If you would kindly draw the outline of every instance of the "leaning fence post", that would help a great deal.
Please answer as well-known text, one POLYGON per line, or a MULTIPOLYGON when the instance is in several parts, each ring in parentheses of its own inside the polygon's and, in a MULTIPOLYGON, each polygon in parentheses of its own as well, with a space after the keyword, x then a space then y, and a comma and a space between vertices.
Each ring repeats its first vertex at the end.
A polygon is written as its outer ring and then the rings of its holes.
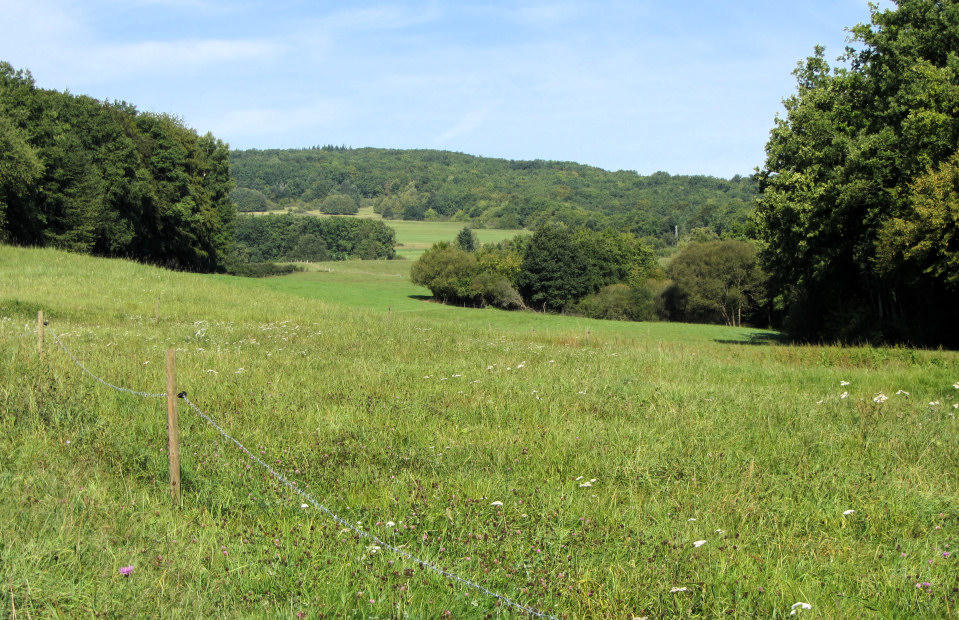
POLYGON ((44 352, 43 348, 44 334, 44 327, 43 310, 38 311, 38 316, 37 320, 38 328, 38 350, 39 358, 42 360, 44 352))
POLYGON ((175 367, 175 349, 168 349, 167 354, 167 397, 169 450, 170 484, 171 494, 174 505, 179 505, 181 497, 180 488, 180 457, 178 433, 178 418, 175 367))
POLYGON ((386 327, 388 332, 390 328, 391 318, 391 306, 388 306, 387 317, 387 323, 386 327))

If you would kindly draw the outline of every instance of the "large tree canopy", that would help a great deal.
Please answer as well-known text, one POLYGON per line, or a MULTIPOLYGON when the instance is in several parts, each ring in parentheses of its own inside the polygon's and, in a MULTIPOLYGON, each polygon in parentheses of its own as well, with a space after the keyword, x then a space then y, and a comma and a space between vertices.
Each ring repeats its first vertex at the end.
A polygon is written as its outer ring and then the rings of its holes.
POLYGON ((169 115, 136 112, 134 107, 122 102, 106 103, 87 97, 36 88, 30 73, 14 70, 10 64, 0 61, 0 241, 32 245, 46 245, 109 256, 122 256, 183 269, 206 271, 220 270, 232 251, 235 207, 229 196, 234 183, 229 175, 229 147, 209 134, 202 136, 169 115))
POLYGON ((760 175, 760 196, 755 214, 757 232, 764 243, 763 257, 776 293, 788 309, 787 326, 796 337, 821 339, 905 340, 920 343, 959 345, 959 321, 955 321, 959 287, 954 268, 957 248, 957 184, 956 163, 959 151, 959 4, 953 1, 901 0, 894 9, 880 10, 873 5, 871 23, 852 27, 850 42, 839 68, 831 69, 821 48, 796 68, 797 92, 785 100, 786 116, 777 119, 766 148, 767 158, 760 175))

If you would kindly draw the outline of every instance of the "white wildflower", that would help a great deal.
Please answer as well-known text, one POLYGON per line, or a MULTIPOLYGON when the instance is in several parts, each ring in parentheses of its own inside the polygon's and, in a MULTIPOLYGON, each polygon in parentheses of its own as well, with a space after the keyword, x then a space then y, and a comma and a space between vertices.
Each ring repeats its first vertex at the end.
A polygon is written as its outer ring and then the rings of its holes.
POLYGON ((588 487, 592 487, 592 483, 588 481, 583 483, 579 484, 580 488, 588 487))
POLYGON ((495 501, 490 504, 492 506, 503 506, 503 502, 501 501, 495 501))
POLYGON ((875 403, 881 404, 887 401, 888 399, 889 398, 882 393, 878 393, 873 399, 875 403))
POLYGON ((696 520, 696 518, 690 518, 686 521, 691 522, 695 522, 696 520))
POLYGON ((385 525, 390 528, 395 527, 396 524, 392 521, 387 521, 385 525))
POLYGON ((308 508, 309 507, 308 504, 304 503, 305 504, 301 504, 301 508, 304 509, 308 508))
POLYGON ((724 530, 720 529, 718 529, 714 532, 721 535, 725 533, 724 530))
POLYGON ((933 401, 929 402, 929 406, 938 406, 941 404, 940 401, 936 400, 938 401, 933 401))
POLYGON ((850 385, 850 382, 848 381, 842 380, 840 383, 841 386, 846 386, 850 385))
POLYGON ((840 399, 844 399, 848 398, 849 394, 847 390, 846 392, 844 392, 840 395, 840 399))
POLYGON ((377 545, 373 544, 368 547, 367 548, 370 554, 375 554, 381 550, 381 547, 377 545))
POLYGON ((803 610, 807 610, 812 609, 812 605, 804 602, 798 602, 792 605, 790 615, 796 615, 798 611, 803 610))
POLYGON ((670 591, 670 593, 674 593, 683 592, 687 591, 687 587, 673 587, 670 591))
POLYGON ((853 509, 847 509, 849 510, 845 510, 842 514, 846 516, 848 516, 854 514, 856 511, 853 509))
POLYGON ((953 388, 955 389, 959 389, 959 382, 953 384, 953 388))
POLYGON ((693 546, 697 548, 702 546, 706 544, 707 540, 699 540, 693 542, 693 546))
POLYGON ((900 389, 895 393, 898 395, 902 395, 909 396, 910 394, 909 392, 900 389))

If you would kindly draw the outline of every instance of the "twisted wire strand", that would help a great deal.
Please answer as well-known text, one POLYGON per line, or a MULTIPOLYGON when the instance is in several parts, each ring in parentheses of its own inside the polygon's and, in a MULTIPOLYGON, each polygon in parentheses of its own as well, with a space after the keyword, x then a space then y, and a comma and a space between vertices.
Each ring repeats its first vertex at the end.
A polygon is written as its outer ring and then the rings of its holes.
POLYGON ((272 476, 342 526, 382 548, 386 549, 438 574, 481 592, 529 615, 554 620, 559 620, 557 617, 518 603, 505 596, 492 591, 477 583, 454 574, 429 561, 420 559, 405 550, 395 546, 345 520, 324 505, 261 459, 228 433, 185 395, 182 391, 178 396, 192 408, 197 414, 211 425, 224 437, 234 444, 254 461, 269 472, 272 476))
MULTIPOLYGON (((335 513, 261 459, 228 433, 215 421, 187 397, 186 392, 181 392, 177 395, 198 415, 258 464, 269 472, 272 476, 325 514, 337 523, 358 535, 371 541, 380 547, 388 550, 438 574, 485 594, 531 616, 553 620, 560 620, 555 616, 526 606, 470 580, 458 576, 429 561, 420 559, 410 553, 383 540, 374 534, 362 530, 335 513)), ((167 398, 167 393, 150 393, 133 390, 109 383, 93 373, 66 347, 55 333, 48 328, 49 332, 63 351, 88 375, 101 384, 118 391, 147 398, 167 398)))
POLYGON ((55 332, 48 327, 46 331, 51 334, 59 346, 84 372, 94 379, 102 384, 115 390, 147 398, 166 398, 167 393, 149 393, 130 389, 112 384, 108 382, 91 372, 62 342, 55 332))

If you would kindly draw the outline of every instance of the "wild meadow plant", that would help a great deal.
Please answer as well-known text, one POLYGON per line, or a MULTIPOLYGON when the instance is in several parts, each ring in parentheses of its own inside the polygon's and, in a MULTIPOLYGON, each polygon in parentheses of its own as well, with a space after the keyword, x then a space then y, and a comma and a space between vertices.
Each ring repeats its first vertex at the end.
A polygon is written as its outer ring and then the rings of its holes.
MULTIPOLYGON (((510 617, 526 615, 500 600, 400 556, 357 530, 532 609, 562 618, 751 617, 950 617, 957 607, 959 518, 958 356, 954 352, 756 344, 758 331, 652 324, 618 325, 560 317, 449 308, 394 313, 388 325, 382 305, 411 308, 385 283, 375 308, 278 290, 280 285, 170 272, 119 261, 0 246, 0 492, 19 501, 0 502, 0 606, 12 617, 89 616, 346 617, 510 617), (177 387, 261 460, 350 524, 348 528, 297 495, 181 403, 182 507, 170 504, 165 401, 116 392, 91 379, 48 337, 41 360, 34 330, 38 309, 50 319, 49 327, 89 370, 114 384, 149 393, 165 391, 165 350, 177 349, 177 387)), ((297 274, 300 287, 329 273, 297 274)))

